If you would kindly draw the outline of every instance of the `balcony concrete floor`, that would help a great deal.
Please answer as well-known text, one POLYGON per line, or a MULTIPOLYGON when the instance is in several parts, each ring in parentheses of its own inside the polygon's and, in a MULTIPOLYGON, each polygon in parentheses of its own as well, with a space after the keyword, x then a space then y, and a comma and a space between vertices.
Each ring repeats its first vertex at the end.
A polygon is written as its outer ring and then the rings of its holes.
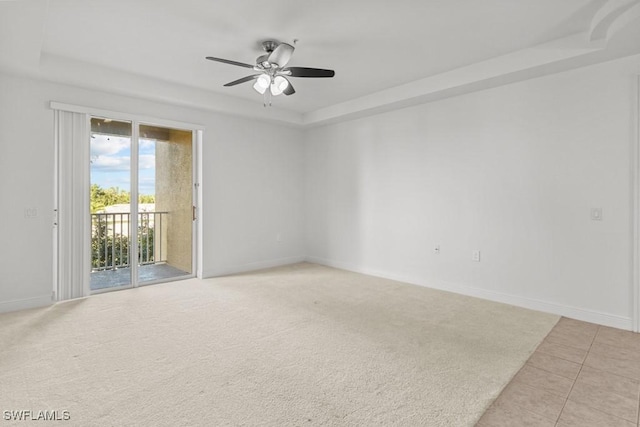
MULTIPOLYGON (((91 273, 91 277, 90 286, 92 291, 115 287, 124 286, 131 283, 130 277, 131 273, 129 268, 122 268, 114 270, 104 270, 91 273)), ((167 264, 153 264, 138 267, 139 284, 141 283, 175 278, 191 274, 181 270, 167 264)))

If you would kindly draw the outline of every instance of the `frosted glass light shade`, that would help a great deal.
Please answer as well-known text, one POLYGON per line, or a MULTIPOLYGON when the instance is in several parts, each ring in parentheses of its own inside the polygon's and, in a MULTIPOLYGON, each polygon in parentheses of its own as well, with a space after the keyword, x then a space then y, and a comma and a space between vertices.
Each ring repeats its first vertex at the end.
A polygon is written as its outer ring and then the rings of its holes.
POLYGON ((270 85, 271 83, 271 79, 269 75, 263 74, 257 78, 255 83, 254 84, 253 88, 258 92, 263 95, 267 89, 270 85))
POLYGON ((271 91, 272 95, 276 96, 282 94, 284 90, 288 87, 289 83, 288 83, 287 79, 281 76, 276 76, 272 84, 271 85, 271 91))

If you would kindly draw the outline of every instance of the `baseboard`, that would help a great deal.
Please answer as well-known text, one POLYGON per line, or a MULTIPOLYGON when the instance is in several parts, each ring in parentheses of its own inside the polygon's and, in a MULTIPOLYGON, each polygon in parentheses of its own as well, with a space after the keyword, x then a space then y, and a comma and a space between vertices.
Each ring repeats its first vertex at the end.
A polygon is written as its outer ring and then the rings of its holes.
MULTIPOLYGON (((633 322, 631 318, 544 301, 507 294, 444 281, 431 281, 427 282, 423 279, 364 267, 347 263, 315 257, 295 256, 231 266, 227 266, 204 271, 204 277, 208 278, 241 273, 307 261, 313 263, 407 283, 460 294, 553 314, 593 323, 626 330, 633 330, 633 322)), ((52 305, 50 294, 36 297, 9 301, 0 301, 0 313, 3 313, 52 305)))
POLYGON ((7 301, 0 301, 0 313, 3 313, 21 310, 46 306, 50 305, 53 303, 51 299, 51 295, 45 295, 41 296, 23 299, 7 301))
POLYGON ((629 317, 625 317, 544 301, 498 292, 486 290, 460 284, 442 281, 431 281, 427 282, 423 279, 415 277, 405 276, 389 272, 372 269, 356 265, 315 257, 306 257, 306 261, 313 263, 398 281, 445 291, 479 298, 566 317, 597 324, 627 330, 633 330, 633 320, 629 317))
POLYGON ((261 261, 239 265, 231 266, 227 266, 206 270, 203 271, 203 278, 207 278, 218 277, 227 275, 243 273, 258 270, 286 265, 293 264, 305 261, 306 257, 302 256, 296 256, 294 257, 290 257, 261 261))

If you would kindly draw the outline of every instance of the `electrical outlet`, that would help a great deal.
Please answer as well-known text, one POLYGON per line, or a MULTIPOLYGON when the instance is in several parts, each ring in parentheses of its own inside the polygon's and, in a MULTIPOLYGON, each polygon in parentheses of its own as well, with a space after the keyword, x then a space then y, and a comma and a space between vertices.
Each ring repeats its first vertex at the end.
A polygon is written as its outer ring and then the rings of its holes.
POLYGON ((282 234, 280 233, 279 232, 276 236, 276 242, 281 242, 282 240, 282 234))
POLYGON ((473 250, 472 253, 472 260, 476 262, 480 262, 480 250, 473 250))
POLYGON ((434 248, 434 254, 440 254, 440 247, 439 245, 435 245, 434 248))

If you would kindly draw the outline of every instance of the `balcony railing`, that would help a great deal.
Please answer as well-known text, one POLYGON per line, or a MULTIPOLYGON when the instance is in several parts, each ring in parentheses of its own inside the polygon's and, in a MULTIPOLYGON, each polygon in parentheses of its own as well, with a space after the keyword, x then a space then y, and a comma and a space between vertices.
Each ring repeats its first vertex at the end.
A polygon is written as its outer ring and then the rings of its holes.
MULTIPOLYGON (((92 219, 91 245, 92 249, 92 271, 97 271, 130 267, 130 243, 131 213, 97 213, 91 215, 92 219)), ((138 229, 137 233, 138 253, 138 265, 145 265, 166 262, 166 244, 164 235, 167 225, 167 218, 168 212, 140 212, 138 216, 138 229)))

